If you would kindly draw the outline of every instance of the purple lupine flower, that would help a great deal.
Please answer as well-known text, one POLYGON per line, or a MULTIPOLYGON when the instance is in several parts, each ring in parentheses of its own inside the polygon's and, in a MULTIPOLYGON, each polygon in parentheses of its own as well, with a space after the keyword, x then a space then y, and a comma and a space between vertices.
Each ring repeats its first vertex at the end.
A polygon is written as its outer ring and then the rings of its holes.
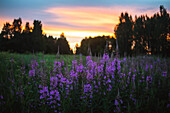
POLYGON ((111 80, 109 78, 106 83, 111 83, 111 80))
POLYGON ((91 85, 89 84, 85 85, 84 86, 84 92, 88 92, 91 91, 91 85))
POLYGON ((50 95, 50 97, 46 100, 52 100, 53 98, 54 97, 50 95))
POLYGON ((151 70, 153 67, 151 64, 150 66, 151 70))
POLYGON ((112 87, 110 83, 109 85, 109 89, 108 87, 107 91, 111 91, 112 87))
POLYGON ((121 66, 119 64, 117 68, 119 74, 121 71, 121 66))
POLYGON ((77 65, 77 70, 76 71, 81 73, 82 72, 83 72, 84 67, 81 63, 78 67, 77 65))
POLYGON ((39 65, 36 61, 37 60, 32 60, 32 61, 31 65, 32 63, 31 67, 32 69, 36 69, 39 65))
POLYGON ((165 77, 167 77, 167 72, 165 70, 163 73, 162 71, 162 76, 165 77))
POLYGON ((99 87, 101 84, 101 82, 99 80, 98 83, 99 87))
POLYGON ((44 92, 48 92, 48 85, 47 87, 43 87, 44 92))
POLYGON ((61 67, 61 62, 55 61, 54 62, 55 65, 53 66, 61 67))
POLYGON ((73 72, 69 74, 74 78, 77 79, 78 75, 78 73, 74 71, 71 71, 73 72))
POLYGON ((55 92, 52 90, 50 92, 51 95, 54 95, 55 92))
POLYGON ((110 83, 109 86, 110 90, 112 87, 110 83))
POLYGON ((93 74, 91 74, 88 70, 87 75, 87 80, 92 80, 93 78, 93 74))
POLYGON ((33 76, 34 78, 35 74, 35 69, 29 71, 29 75, 30 77, 33 76))
POLYGON ((115 104, 116 106, 120 104, 118 102, 116 98, 115 100, 115 104))
POLYGON ((88 56, 86 57, 86 61, 88 61, 92 59, 90 58, 92 57, 88 56))
POLYGON ((96 85, 93 87, 97 89, 99 87, 96 85))
POLYGON ((104 61, 108 61, 109 59, 109 55, 105 53, 104 55, 103 53, 103 59, 104 61))
POLYGON ((66 78, 63 77, 59 80, 63 83, 66 83, 66 78))
POLYGON ((44 98, 42 94, 40 97, 40 99, 43 99, 44 98))
POLYGON ((149 70, 148 69, 148 65, 146 63, 145 71, 149 70))
POLYGON ((98 74, 99 73, 101 72, 102 74, 104 65, 101 65, 97 67, 98 74))
POLYGON ((122 105, 123 103, 122 99, 121 98, 120 101, 122 105))
POLYGON ((46 97, 46 96, 50 96, 49 95, 48 87, 43 86, 43 89, 42 89, 38 92, 42 94, 40 97, 40 99, 42 99, 46 97))
POLYGON ((54 75, 57 74, 61 74, 61 62, 55 61, 54 62, 53 71, 54 75))

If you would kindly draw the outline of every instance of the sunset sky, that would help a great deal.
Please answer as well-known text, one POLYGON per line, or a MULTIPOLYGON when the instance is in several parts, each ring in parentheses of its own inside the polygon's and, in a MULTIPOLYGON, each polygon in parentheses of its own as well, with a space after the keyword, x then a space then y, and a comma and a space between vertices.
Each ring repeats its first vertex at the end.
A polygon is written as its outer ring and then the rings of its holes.
POLYGON ((33 26, 33 20, 41 20, 43 27, 43 32, 48 35, 52 35, 57 38, 63 31, 72 49, 74 48, 75 44, 80 42, 83 38, 91 36, 104 35, 113 35, 113 31, 114 27, 119 21, 119 17, 121 12, 125 12, 126 11, 134 17, 135 15, 139 16, 142 14, 150 16, 159 11, 159 6, 162 5, 170 12, 170 0, 0 0, 0 30, 1 32, 4 22, 8 22, 12 23, 13 19, 21 17, 22 19, 22 26, 25 26, 25 22, 30 22, 30 25, 33 26))

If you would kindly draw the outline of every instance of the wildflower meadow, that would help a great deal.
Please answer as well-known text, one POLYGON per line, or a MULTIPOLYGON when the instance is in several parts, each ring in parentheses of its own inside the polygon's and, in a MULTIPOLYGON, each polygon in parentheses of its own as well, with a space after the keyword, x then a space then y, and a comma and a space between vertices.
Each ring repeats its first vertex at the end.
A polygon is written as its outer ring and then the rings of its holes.
POLYGON ((117 57, 110 58, 106 53, 103 57, 81 56, 77 55, 63 56, 61 54, 59 60, 55 56, 42 56, 40 59, 37 55, 18 56, 14 54, 9 56, 8 53, 0 53, 0 73, 0 112, 5 113, 168 113, 170 110, 170 84, 169 80, 170 70, 170 61, 168 58, 164 58, 149 56, 143 56, 119 58, 117 57))

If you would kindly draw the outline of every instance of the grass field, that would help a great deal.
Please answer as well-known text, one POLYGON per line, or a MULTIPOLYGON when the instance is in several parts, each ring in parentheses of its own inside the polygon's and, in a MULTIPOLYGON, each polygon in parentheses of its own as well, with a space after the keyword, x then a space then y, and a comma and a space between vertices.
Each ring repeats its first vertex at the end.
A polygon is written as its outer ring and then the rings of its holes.
POLYGON ((170 81, 169 77, 170 73, 170 60, 166 58, 161 58, 149 56, 143 56, 124 58, 119 59, 115 58, 110 59, 106 54, 101 58, 97 58, 88 56, 70 55, 60 55, 59 58, 54 55, 44 55, 41 53, 33 55, 31 54, 13 54, 4 52, 0 52, 0 112, 5 113, 54 113, 52 112, 61 113, 131 113, 168 113, 170 110, 170 81))

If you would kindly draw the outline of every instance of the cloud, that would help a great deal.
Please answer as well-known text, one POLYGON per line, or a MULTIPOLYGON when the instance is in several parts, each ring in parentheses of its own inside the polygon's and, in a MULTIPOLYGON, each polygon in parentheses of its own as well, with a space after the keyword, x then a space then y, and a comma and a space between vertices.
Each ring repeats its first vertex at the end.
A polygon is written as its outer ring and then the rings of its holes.
MULTIPOLYGON (((65 23, 62 25, 68 25, 74 27, 71 29, 76 29, 78 28, 80 30, 88 30, 86 29, 93 30, 98 29, 99 31, 103 30, 108 32, 110 28, 111 29, 112 29, 114 25, 118 23, 118 16, 115 16, 116 13, 116 15, 119 14, 115 12, 111 9, 106 7, 52 7, 54 8, 49 8, 43 11, 46 13, 49 13, 57 17, 57 18, 50 19, 51 23, 65 23)), ((62 24, 58 24, 59 26, 62 24)))
POLYGON ((113 28, 119 21, 119 17, 122 11, 123 12, 127 12, 133 16, 138 15, 146 14, 146 13, 150 16, 160 10, 158 10, 155 8, 145 7, 145 8, 137 6, 133 6, 135 7, 132 10, 131 6, 113 6, 111 7, 52 7, 45 10, 44 9, 44 13, 51 15, 53 15, 54 18, 47 19, 46 24, 53 26, 64 27, 64 25, 67 29, 69 27, 76 30, 96 30, 96 29, 100 31, 102 30, 106 32, 112 32, 113 28))

